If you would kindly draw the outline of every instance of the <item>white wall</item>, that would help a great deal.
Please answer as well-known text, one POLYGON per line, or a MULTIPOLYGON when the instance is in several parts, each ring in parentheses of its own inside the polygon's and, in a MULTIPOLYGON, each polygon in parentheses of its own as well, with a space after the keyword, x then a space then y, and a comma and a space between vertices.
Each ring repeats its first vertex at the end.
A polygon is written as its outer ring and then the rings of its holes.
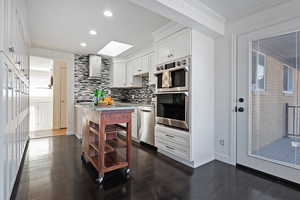
POLYGON ((216 136, 216 158, 225 162, 235 164, 236 155, 235 148, 235 142, 234 114, 233 112, 235 96, 235 83, 232 79, 235 75, 235 67, 236 63, 234 57, 236 53, 236 36, 241 35, 274 25, 288 21, 293 19, 300 20, 300 14, 299 10, 300 6, 300 1, 292 1, 292 2, 263 11, 242 19, 233 23, 227 24, 225 36, 221 37, 216 40, 216 63, 215 67, 216 75, 215 73, 216 79, 215 91, 216 99, 215 106, 216 122, 215 120, 216 128, 215 132, 216 136), (220 140, 224 140, 224 145, 220 145, 220 140))
POLYGON ((68 135, 73 135, 74 133, 75 127, 74 120, 75 122, 74 113, 74 54, 66 52, 63 52, 46 49, 38 48, 31 48, 30 55, 32 56, 36 56, 48 58, 53 59, 55 63, 55 61, 63 61, 67 63, 68 67, 68 90, 67 88, 68 94, 68 116, 71 116, 69 117, 68 118, 68 135))

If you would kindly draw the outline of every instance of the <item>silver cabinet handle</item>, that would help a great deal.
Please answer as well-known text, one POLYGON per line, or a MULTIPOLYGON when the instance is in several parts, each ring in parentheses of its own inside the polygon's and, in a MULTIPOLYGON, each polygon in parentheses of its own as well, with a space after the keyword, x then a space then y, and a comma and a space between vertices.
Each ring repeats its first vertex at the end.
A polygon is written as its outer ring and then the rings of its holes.
POLYGON ((141 110, 141 112, 151 112, 151 110, 141 110))
POLYGON ((174 148, 167 146, 165 147, 172 150, 176 150, 174 148))
POLYGON ((9 49, 8 49, 10 53, 14 53, 15 51, 14 47, 9 47, 9 49))
POLYGON ((171 138, 175 138, 175 137, 167 134, 166 136, 171 138))

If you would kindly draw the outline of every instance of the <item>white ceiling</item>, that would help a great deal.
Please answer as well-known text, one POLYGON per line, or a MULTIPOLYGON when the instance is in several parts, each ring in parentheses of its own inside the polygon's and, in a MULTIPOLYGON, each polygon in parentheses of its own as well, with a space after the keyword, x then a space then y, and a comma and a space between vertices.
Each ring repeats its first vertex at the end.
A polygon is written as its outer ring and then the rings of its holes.
POLYGON ((198 0, 196 1, 200 1, 210 8, 217 12, 219 14, 226 18, 229 21, 235 21, 241 18, 254 14, 254 13, 262 11, 268 8, 282 4, 290 1, 292 0, 198 0))
POLYGON ((110 41, 113 40, 128 43, 135 47, 122 55, 125 56, 139 49, 150 45, 152 41, 152 32, 170 21, 145 9, 137 6, 129 2, 129 0, 28 0, 29 6, 29 16, 31 37, 33 47, 39 47, 65 51, 69 52, 86 54, 91 53, 96 53, 110 41), (103 16, 103 11, 107 9, 113 11, 113 18, 107 18, 103 16), (88 31, 94 29, 98 32, 98 36, 90 36, 88 31), (84 48, 80 46, 80 42, 86 42, 88 46, 84 48))

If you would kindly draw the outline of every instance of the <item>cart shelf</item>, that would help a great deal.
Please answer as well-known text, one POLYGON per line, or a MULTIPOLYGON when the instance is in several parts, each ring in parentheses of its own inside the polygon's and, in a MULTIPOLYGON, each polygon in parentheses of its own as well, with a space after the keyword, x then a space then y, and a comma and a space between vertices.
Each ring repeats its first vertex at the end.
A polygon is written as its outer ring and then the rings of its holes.
POLYGON ((127 168, 126 172, 129 173, 129 171, 131 160, 131 115, 133 111, 132 108, 128 110, 112 111, 100 112, 99 118, 99 124, 92 121, 89 121, 86 133, 84 137, 85 150, 84 155, 98 171, 99 175, 98 181, 101 183, 103 180, 104 174, 111 171, 124 168, 127 168), (117 134, 122 131, 126 133, 126 137, 123 141, 117 134), (120 149, 125 149, 126 155, 124 159, 122 155, 125 151, 120 149), (126 124, 126 127, 125 127, 119 124, 126 124))

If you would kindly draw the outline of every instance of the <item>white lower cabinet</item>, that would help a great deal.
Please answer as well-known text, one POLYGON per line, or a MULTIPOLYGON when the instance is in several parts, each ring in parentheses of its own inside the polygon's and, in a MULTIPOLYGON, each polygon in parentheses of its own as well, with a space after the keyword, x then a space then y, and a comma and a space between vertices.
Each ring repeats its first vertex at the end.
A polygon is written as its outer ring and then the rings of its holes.
MULTIPOLYGON (((132 140, 135 140, 133 141, 139 142, 139 138, 138 134, 139 130, 139 123, 138 119, 139 121, 138 117, 139 119, 138 113, 136 108, 135 110, 132 114, 132 140)), ((126 133, 122 133, 121 131, 121 135, 126 136, 126 133)), ((124 125, 125 127, 125 124, 121 124, 124 125)))
POLYGON ((139 130, 138 123, 139 125, 138 120, 138 116, 137 109, 135 109, 135 110, 132 114, 132 136, 133 140, 139 141, 138 140, 138 128, 139 130))
POLYGON ((189 132, 179 130, 170 128, 163 126, 157 125, 155 129, 155 145, 158 149, 160 151, 163 153, 166 152, 175 156, 181 159, 183 159, 189 161, 190 159, 190 137, 189 132))

